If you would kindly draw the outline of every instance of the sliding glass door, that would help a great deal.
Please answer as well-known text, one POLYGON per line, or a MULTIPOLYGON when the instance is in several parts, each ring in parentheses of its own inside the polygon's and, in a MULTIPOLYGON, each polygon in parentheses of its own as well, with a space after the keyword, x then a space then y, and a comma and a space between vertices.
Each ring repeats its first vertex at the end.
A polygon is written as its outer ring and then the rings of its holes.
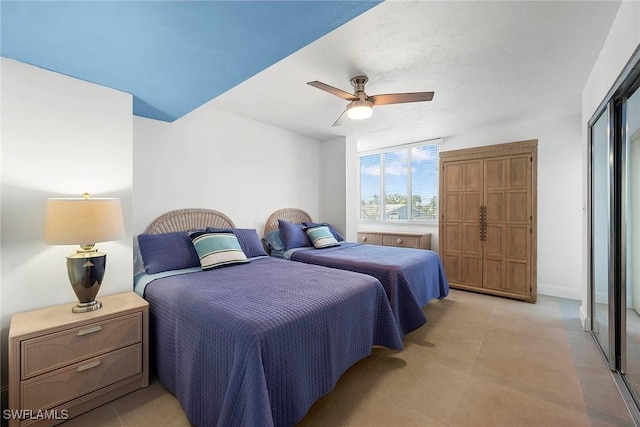
POLYGON ((608 332, 613 312, 610 300, 614 294, 609 290, 611 272, 610 263, 612 227, 610 219, 611 193, 612 157, 610 140, 609 136, 610 112, 608 106, 591 128, 591 236, 592 242, 591 265, 593 313, 592 318, 592 330, 603 351, 609 360, 614 360, 611 350, 615 347, 609 340, 614 337, 608 332))
POLYGON ((623 185, 625 195, 623 199, 624 219, 623 224, 625 240, 624 245, 625 253, 623 267, 624 265, 626 286, 623 322, 624 330, 622 336, 622 352, 621 369, 634 397, 638 401, 640 389, 640 223, 640 90, 632 86, 633 93, 623 100, 622 111, 625 161, 623 185))
POLYGON ((590 187, 590 252, 591 329, 606 358, 623 395, 628 402, 635 420, 640 424, 640 89, 640 49, 625 69, 597 112, 589 123, 590 163, 589 183, 590 187))

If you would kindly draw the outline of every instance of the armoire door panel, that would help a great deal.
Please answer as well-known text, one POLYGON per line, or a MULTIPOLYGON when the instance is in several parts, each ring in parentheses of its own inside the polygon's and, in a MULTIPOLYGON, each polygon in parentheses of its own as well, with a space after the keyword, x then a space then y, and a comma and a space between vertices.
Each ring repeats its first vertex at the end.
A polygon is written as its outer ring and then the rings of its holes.
POLYGON ((506 195, 508 208, 506 211, 508 215, 508 221, 511 223, 530 223, 531 217, 529 202, 530 195, 525 191, 509 191, 506 195))
POLYGON ((480 229, 479 225, 464 224, 463 227, 464 231, 462 245, 462 251, 466 254, 472 254, 478 257, 482 256, 481 255, 481 245, 482 243, 480 239, 480 229))
POLYGON ((505 236, 503 231, 505 226, 491 226, 487 228, 486 239, 483 243, 483 252, 485 255, 485 257, 494 256, 503 257, 505 254, 504 248, 505 246, 504 240, 505 236))
POLYGON ((468 222, 475 222, 479 223, 480 215, 481 198, 481 194, 479 193, 465 193, 463 197, 463 203, 462 201, 463 211, 463 221, 468 222))
POLYGON ((468 286, 482 287, 481 276, 482 278, 482 267, 481 260, 479 256, 473 256, 465 255, 462 259, 462 278, 461 283, 468 286))
POLYGON ((457 163, 446 164, 446 167, 442 169, 443 171, 443 178, 444 184, 448 191, 460 190, 464 188, 463 182, 463 178, 464 170, 463 164, 457 163))
POLYGON ((516 157, 510 159, 509 164, 509 184, 511 188, 518 186, 526 187, 530 186, 530 177, 531 173, 530 170, 531 162, 529 154, 524 156, 516 157))
POLYGON ((504 267, 502 259, 485 259, 483 265, 484 276, 483 281, 483 285, 485 288, 498 289, 503 289, 503 275, 504 267))
POLYGON ((504 191, 487 191, 485 198, 486 212, 486 219, 488 224, 499 222, 503 222, 506 218, 505 212, 506 204, 506 199, 504 191))
POLYGON ((529 263, 512 260, 508 260, 506 269, 507 273, 507 278, 506 282, 507 288, 510 292, 514 292, 524 294, 530 293, 530 283, 529 279, 530 275, 529 267, 529 263))
POLYGON ((516 258, 522 260, 527 261, 529 257, 529 253, 528 249, 530 244, 529 240, 530 230, 528 226, 509 226, 507 233, 507 252, 505 255, 510 258, 516 258))
POLYGON ((464 190, 480 190, 482 187, 482 161, 472 161, 463 163, 464 175, 464 190))
POLYGON ((461 231, 462 225, 461 223, 457 224, 449 223, 443 230, 445 231, 444 236, 445 242, 444 240, 446 250, 460 252, 462 249, 462 229, 461 231))
POLYGON ((505 188, 506 178, 505 174, 506 170, 505 160, 499 159, 487 159, 484 166, 485 172, 485 188, 491 189, 505 188))
POLYGON ((460 258, 459 254, 445 254, 442 258, 443 262, 443 266, 445 270, 448 280, 454 283, 461 281, 460 266, 461 268, 460 258))
POLYGON ((445 221, 458 221, 462 220, 463 211, 462 208, 462 193, 455 192, 457 193, 447 194, 444 199, 444 204, 446 215, 445 221))

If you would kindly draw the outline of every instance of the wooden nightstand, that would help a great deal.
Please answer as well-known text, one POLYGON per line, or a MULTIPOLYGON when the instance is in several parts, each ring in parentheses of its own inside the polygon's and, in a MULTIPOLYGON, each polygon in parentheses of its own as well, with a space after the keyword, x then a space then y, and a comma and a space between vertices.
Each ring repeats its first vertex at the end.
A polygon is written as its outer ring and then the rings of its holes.
POLYGON ((13 315, 11 319, 8 350, 9 374, 9 396, 10 426, 48 426, 57 424, 137 389, 148 386, 148 303, 132 291, 98 298, 104 304, 101 309, 86 313, 71 313, 72 303, 13 315))

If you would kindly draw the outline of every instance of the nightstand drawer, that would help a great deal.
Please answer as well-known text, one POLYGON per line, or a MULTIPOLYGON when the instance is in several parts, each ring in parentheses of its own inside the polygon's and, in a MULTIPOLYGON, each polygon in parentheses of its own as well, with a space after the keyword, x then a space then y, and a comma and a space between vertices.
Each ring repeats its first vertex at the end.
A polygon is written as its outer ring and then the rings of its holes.
POLYGON ((86 394, 135 375, 141 373, 143 369, 142 344, 135 345, 109 353, 104 356, 85 360, 81 362, 37 377, 23 382, 21 386, 21 396, 22 408, 36 410, 44 408, 51 408, 75 398, 86 394))
POLYGON ((383 245, 388 246, 404 247, 413 248, 420 248, 420 239, 419 237, 400 235, 383 235, 383 245))
POLYGON ((26 379, 50 370, 76 362, 82 359, 136 343, 142 341, 142 312, 116 318, 93 323, 61 332, 23 341, 21 350, 22 358, 22 379, 26 379))
POLYGON ((358 241, 359 243, 363 243, 377 245, 381 245, 382 243, 382 237, 380 234, 366 233, 360 233, 359 231, 358 236, 358 241))

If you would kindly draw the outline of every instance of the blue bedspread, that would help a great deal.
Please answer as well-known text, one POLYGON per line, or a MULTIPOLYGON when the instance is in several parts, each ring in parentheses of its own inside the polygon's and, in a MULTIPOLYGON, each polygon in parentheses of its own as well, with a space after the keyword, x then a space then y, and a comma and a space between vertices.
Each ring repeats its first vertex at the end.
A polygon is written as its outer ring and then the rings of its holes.
POLYGON ((370 276, 265 257, 245 264, 157 279, 147 285, 144 296, 150 303, 152 357, 160 380, 180 401, 190 422, 197 426, 290 426, 303 418, 311 405, 322 395, 332 390, 339 377, 355 362, 369 355, 374 344, 401 350, 402 344, 385 292, 379 281, 370 276))
POLYGON ((343 242, 338 246, 322 249, 296 250, 288 255, 291 260, 368 274, 374 276, 382 283, 388 296, 391 307, 402 337, 426 323, 426 318, 422 309, 431 299, 447 297, 449 291, 449 287, 440 258, 435 251, 343 242))

